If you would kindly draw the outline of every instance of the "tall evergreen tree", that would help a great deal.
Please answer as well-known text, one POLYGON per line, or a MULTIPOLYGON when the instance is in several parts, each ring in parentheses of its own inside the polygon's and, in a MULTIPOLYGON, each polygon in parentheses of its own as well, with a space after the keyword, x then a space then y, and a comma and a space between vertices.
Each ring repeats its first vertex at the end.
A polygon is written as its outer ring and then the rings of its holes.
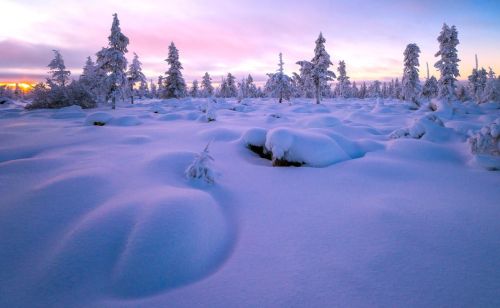
POLYGON ((328 70, 331 64, 330 57, 326 50, 324 45, 326 41, 321 32, 317 40, 316 39, 315 56, 311 61, 312 67, 311 72, 311 76, 315 89, 316 104, 319 104, 321 100, 322 90, 326 88, 328 80, 332 80, 336 77, 334 72, 328 70))
POLYGON ((152 79, 150 79, 150 97, 153 98, 157 98, 158 94, 157 92, 157 88, 156 84, 154 84, 152 79))
POLYGON ((201 86, 202 92, 203 97, 210 97, 214 95, 214 88, 212 85, 212 80, 208 72, 206 72, 202 78, 201 86))
POLYGON ((345 61, 339 61, 339 64, 337 69, 339 73, 337 80, 338 81, 336 86, 335 93, 337 95, 341 97, 346 98, 350 96, 350 83, 348 75, 347 77, 345 61))
POLYGON ((145 83, 146 85, 146 78, 142 71, 142 64, 139 60, 138 56, 134 51, 134 57, 132 63, 130 64, 129 69, 127 73, 128 77, 128 81, 130 88, 130 94, 131 102, 133 105, 134 101, 134 85, 138 82, 140 83, 143 88, 145 83))
POLYGON ((419 56, 420 50, 417 45, 412 43, 413 44, 408 44, 404 52, 404 71, 402 81, 402 98, 405 100, 415 103, 418 107, 420 104, 417 99, 420 94, 419 65, 419 56))
POLYGON ((112 102, 112 109, 116 109, 116 98, 123 97, 127 87, 127 79, 125 71, 127 66, 127 61, 124 54, 128 52, 127 47, 129 43, 129 39, 121 32, 119 21, 116 12, 113 16, 113 21, 111 29, 111 33, 108 39, 109 43, 107 48, 102 48, 97 54, 97 64, 98 68, 104 71, 106 75, 104 84, 109 85, 109 92, 106 96, 106 101, 108 96, 111 96, 112 102))
POLYGON ((283 67, 284 63, 282 59, 282 53, 280 53, 279 58, 278 69, 276 73, 272 74, 268 74, 269 78, 265 86, 265 90, 271 97, 278 98, 278 102, 281 103, 283 99, 289 100, 292 93, 291 85, 291 81, 290 77, 284 74, 284 69, 283 67))
POLYGON ((198 80, 193 80, 192 85, 190 91, 190 96, 194 98, 199 97, 199 89, 198 80))
POLYGON ((484 93, 482 99, 478 102, 482 103, 484 102, 493 101, 500 102, 500 78, 496 78, 494 72, 490 66, 489 70, 485 88, 484 93))
POLYGON ((179 54, 177 49, 173 42, 169 45, 169 52, 168 57, 165 61, 169 64, 170 67, 166 73, 165 82, 165 89, 164 98, 183 98, 186 94, 186 84, 182 75, 181 70, 183 69, 182 65, 179 60, 179 54))
POLYGON ((439 93, 439 97, 443 99, 452 100, 455 96, 457 76, 459 76, 458 63, 459 61, 456 48, 459 43, 458 37, 458 33, 455 26, 450 27, 446 24, 443 24, 442 30, 437 39, 440 44, 439 49, 435 56, 440 58, 434 65, 440 72, 441 75, 438 81, 439 93))
POLYGON ((66 86, 67 82, 69 81, 70 71, 66 69, 63 58, 58 50, 53 50, 54 54, 54 59, 47 65, 50 69, 49 74, 50 72, 51 76, 50 81, 57 85, 62 87, 66 86))
POLYGON ((360 87, 359 94, 359 98, 362 99, 366 98, 368 94, 368 90, 367 87, 366 82, 363 82, 361 86, 360 87))
POLYGON ((238 91, 236 83, 236 78, 230 73, 228 73, 225 79, 224 77, 223 80, 221 84, 220 92, 220 96, 224 97, 225 98, 237 97, 238 93, 238 91))
POLYGON ((299 74, 294 73, 293 78, 296 82, 299 94, 299 97, 310 98, 314 97, 314 85, 312 77, 312 72, 313 64, 308 61, 299 61, 295 63, 300 66, 299 74))

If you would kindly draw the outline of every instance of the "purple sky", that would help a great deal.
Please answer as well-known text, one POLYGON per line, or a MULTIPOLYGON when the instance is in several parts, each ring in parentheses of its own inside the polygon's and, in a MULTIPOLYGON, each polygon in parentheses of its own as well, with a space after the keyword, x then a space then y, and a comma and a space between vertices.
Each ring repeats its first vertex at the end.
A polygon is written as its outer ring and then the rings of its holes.
POLYGON ((264 1, 182 0, 152 1, 106 0, 66 1, 2 0, 0 24, 0 81, 43 80, 47 71, 46 66, 52 58, 52 49, 59 49, 75 78, 80 73, 86 57, 106 45, 114 12, 118 13, 122 30, 130 39, 128 58, 135 52, 140 56, 145 74, 154 80, 167 69, 166 59, 169 42, 174 41, 179 50, 186 80, 200 79, 207 70, 216 82, 224 73, 231 72, 239 78, 251 73, 257 81, 265 80, 265 73, 275 72, 279 52, 283 53, 287 73, 298 71, 297 60, 312 59, 315 39, 321 30, 327 40, 326 46, 336 67, 339 60, 346 60, 348 74, 356 80, 388 79, 402 75, 403 50, 408 43, 417 43, 421 49, 421 77, 425 76, 425 61, 429 62, 433 75, 434 54, 438 48, 436 39, 443 22, 457 26, 461 43, 459 47, 460 71, 463 79, 469 75, 474 62, 474 54, 478 53, 480 65, 493 68, 500 74, 500 0, 461 1, 443 0, 396 1, 390 0, 365 1, 357 0, 264 1))

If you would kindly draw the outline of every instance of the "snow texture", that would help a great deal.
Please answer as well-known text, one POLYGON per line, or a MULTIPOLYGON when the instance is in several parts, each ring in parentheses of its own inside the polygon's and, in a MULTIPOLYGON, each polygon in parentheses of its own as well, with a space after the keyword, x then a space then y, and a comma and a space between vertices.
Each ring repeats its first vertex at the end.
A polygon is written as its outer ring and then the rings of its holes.
POLYGON ((498 146, 500 103, 488 102, 477 104, 435 101, 437 111, 424 107, 410 111, 409 103, 394 99, 326 99, 318 106, 313 99, 294 99, 284 105, 269 99, 244 99, 245 105, 232 98, 217 99, 217 121, 203 122, 203 109, 211 99, 138 99, 134 105, 117 99, 116 111, 105 105, 92 110, 73 106, 57 110, 49 109, 25 110, 20 100, 0 107, 0 307, 273 307, 278 306, 331 307, 432 307, 437 306, 500 307, 498 292, 500 285, 500 201, 498 156, 493 145, 498 146), (274 156, 306 164, 299 167, 273 167, 269 157, 257 155, 248 147, 267 147, 274 156), (409 132, 405 138, 390 139, 391 133, 401 128, 409 132), (216 172, 216 184, 204 184, 216 172), (210 142, 210 151, 195 155, 210 142), (94 121, 106 124, 102 127, 94 126, 94 121))

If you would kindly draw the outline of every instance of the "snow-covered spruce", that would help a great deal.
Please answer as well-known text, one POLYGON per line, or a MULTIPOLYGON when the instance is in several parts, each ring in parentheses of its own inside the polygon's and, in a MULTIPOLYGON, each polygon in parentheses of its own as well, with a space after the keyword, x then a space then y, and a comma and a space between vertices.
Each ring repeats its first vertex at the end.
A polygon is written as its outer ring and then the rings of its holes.
POLYGON ((419 47, 415 44, 408 44, 404 52, 404 71, 402 81, 402 98, 413 103, 419 107, 420 105, 418 98, 420 94, 419 65, 419 55, 420 51, 419 47))
POLYGON ((63 87, 68 83, 70 74, 72 73, 68 70, 66 70, 66 65, 65 67, 64 61, 59 51, 57 50, 53 50, 54 54, 54 59, 49 63, 48 67, 50 68, 50 72, 51 76, 50 81, 57 85, 61 87, 63 87))
POLYGON ((179 60, 179 54, 178 50, 173 42, 169 46, 169 50, 168 57, 165 61, 169 64, 169 69, 165 72, 166 76, 164 79, 164 86, 163 93, 160 95, 164 98, 181 98, 186 96, 186 84, 182 75, 181 71, 183 68, 181 63, 179 60))
POLYGON ((473 154, 484 154, 489 155, 500 156, 500 118, 497 118, 494 122, 481 128, 478 132, 472 135, 468 140, 473 154))
POLYGON ((285 74, 283 67, 284 63, 282 59, 282 53, 279 53, 279 59, 278 68, 277 72, 272 74, 268 74, 269 79, 266 83, 265 87, 265 91, 270 97, 277 98, 279 103, 282 103, 283 99, 288 100, 290 99, 292 92, 291 80, 289 76, 285 74))
POLYGON ((316 103, 320 104, 323 89, 328 86, 327 82, 337 77, 334 72, 328 70, 331 65, 333 65, 330 59, 330 55, 328 54, 324 45, 326 41, 321 32, 317 40, 316 39, 315 55, 311 62, 312 66, 311 71, 311 77, 313 84, 315 88, 315 93, 316 103))
MULTIPOLYGON (((335 88, 335 95, 341 97, 346 98, 350 97, 353 91, 351 91, 349 77, 347 76, 346 67, 345 61, 341 60, 343 61, 339 61, 338 69, 339 75, 337 79, 338 82, 335 88)), ((353 89, 356 88, 355 92, 357 89, 355 83, 353 85, 353 89)))
POLYGON ((104 97, 111 97, 112 103, 112 109, 116 109, 116 100, 125 96, 125 91, 127 91, 128 80, 126 74, 127 60, 124 54, 128 52, 127 47, 129 43, 129 39, 121 32, 120 25, 117 14, 113 14, 113 20, 110 37, 108 37, 109 43, 108 48, 102 48, 97 54, 97 63, 98 69, 103 71, 105 74, 102 81, 102 86, 110 87, 104 97))
MULTIPOLYGON (((133 104, 134 102, 134 86, 136 83, 140 83, 141 87, 140 89, 142 93, 146 90, 145 89, 146 78, 142 70, 142 64, 139 60, 138 56, 134 51, 134 57, 127 73, 128 77, 128 79, 131 103, 133 104)), ((143 96, 144 92, 139 95, 143 96)))
POLYGON ((188 167, 185 172, 187 178, 197 180, 203 181, 204 183, 211 184, 215 183, 215 176, 214 171, 210 167, 210 163, 215 160, 210 156, 209 152, 209 148, 210 142, 201 153, 196 155, 195 159, 188 167))
POLYGON ((203 77, 201 83, 201 95, 204 97, 209 97, 213 96, 214 92, 214 89, 212 85, 212 80, 208 72, 206 72, 203 77))
POLYGON ((459 61, 456 48, 459 43, 458 37, 458 33, 455 26, 450 27, 446 24, 443 24, 442 30, 437 39, 440 45, 439 50, 434 56, 441 58, 434 65, 440 72, 440 78, 438 82, 439 94, 439 98, 445 99, 449 101, 453 100, 455 98, 456 84, 456 77, 460 76, 458 68, 458 63, 459 61))

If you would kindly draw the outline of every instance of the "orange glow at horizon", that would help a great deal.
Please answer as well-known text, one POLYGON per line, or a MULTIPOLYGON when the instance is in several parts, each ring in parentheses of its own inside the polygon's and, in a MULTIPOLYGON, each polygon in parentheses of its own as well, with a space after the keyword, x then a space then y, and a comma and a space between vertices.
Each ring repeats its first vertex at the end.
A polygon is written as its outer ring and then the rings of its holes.
POLYGON ((23 92, 31 91, 29 90, 33 89, 36 83, 27 81, 24 81, 20 82, 0 82, 0 86, 5 86, 9 88, 14 89, 16 88, 16 84, 23 92))

